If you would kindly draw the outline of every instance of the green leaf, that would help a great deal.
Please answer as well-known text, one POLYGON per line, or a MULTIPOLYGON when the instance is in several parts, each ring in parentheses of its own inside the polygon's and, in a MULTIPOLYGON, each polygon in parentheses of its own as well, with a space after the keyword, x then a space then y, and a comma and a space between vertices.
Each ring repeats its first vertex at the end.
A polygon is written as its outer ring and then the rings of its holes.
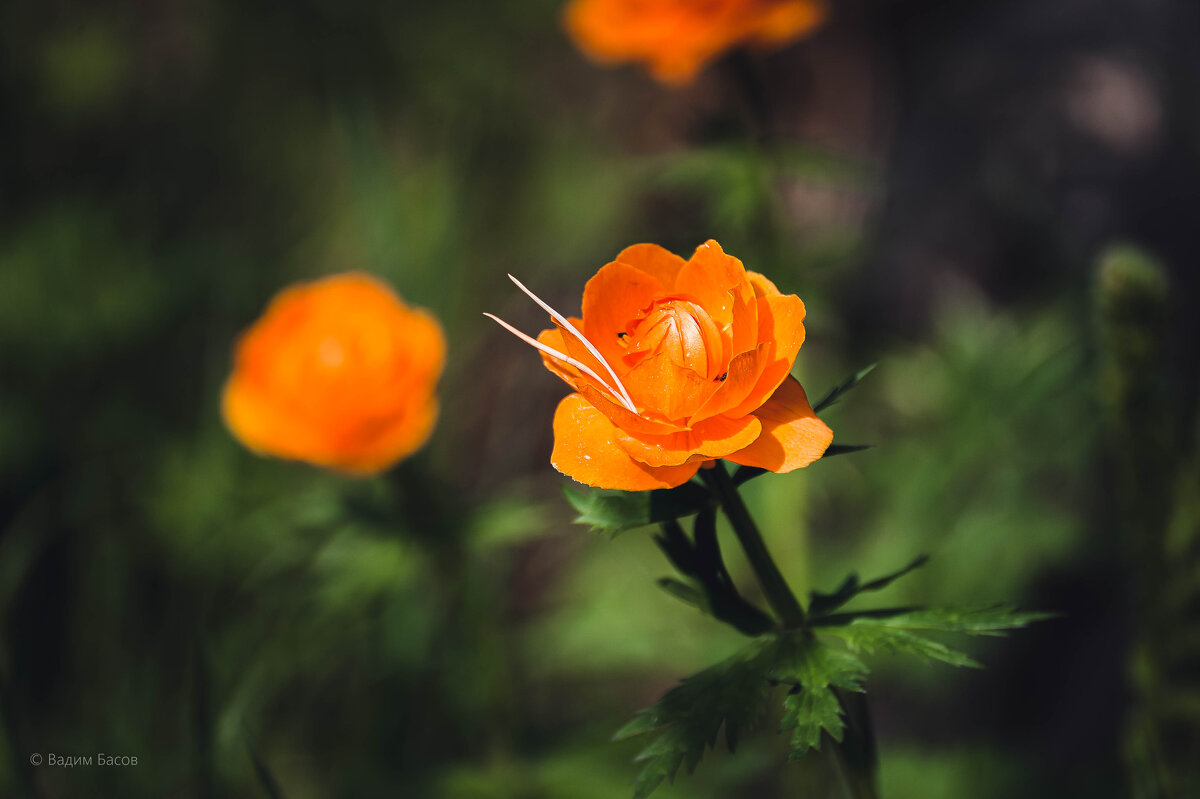
POLYGON ((674 488, 637 492, 630 492, 602 489, 583 491, 564 486, 563 493, 579 514, 575 521, 599 530, 614 533, 694 514, 710 501, 710 495, 702 485, 688 482, 674 488))
POLYGON ((1018 613, 1008 606, 982 607, 954 609, 901 609, 832 615, 813 622, 823 631, 841 637, 853 651, 872 653, 878 651, 903 652, 915 655, 927 661, 937 661, 956 666, 980 667, 977 662, 964 653, 912 631, 958 632, 973 635, 1003 635, 1007 630, 1020 628, 1038 620, 1052 618, 1054 614, 1038 613, 1018 613))
POLYGON ((839 385, 832 389, 829 393, 813 406, 814 412, 818 413, 838 402, 843 395, 853 388, 873 370, 878 364, 872 363, 852 375, 839 385))
POLYGON ((928 561, 928 556, 922 554, 900 570, 864 584, 859 583, 857 574, 851 573, 833 593, 827 594, 815 591, 810 593, 809 613, 815 616, 825 615, 841 607, 862 592, 881 590, 897 579, 922 566, 928 561))
POLYGON ((843 627, 830 628, 826 631, 842 638, 853 651, 873 654, 879 651, 911 653, 927 662, 938 661, 961 667, 981 667, 979 663, 964 653, 932 640, 912 633, 902 628, 887 625, 883 620, 860 618, 843 627))
POLYGON ((645 799, 664 781, 672 782, 680 766, 685 764, 690 772, 695 768, 707 748, 715 747, 719 731, 724 726, 726 743, 731 751, 735 749, 740 733, 753 726, 760 716, 769 686, 767 675, 776 647, 774 638, 764 636, 729 658, 688 678, 667 693, 653 706, 644 711, 614 735, 614 741, 654 732, 655 737, 636 758, 644 765, 634 784, 634 799, 645 799))
POLYGON ((852 653, 828 645, 811 635, 798 633, 781 636, 770 674, 771 678, 794 686, 784 701, 785 712, 780 724, 781 731, 791 730, 789 759, 797 759, 811 749, 819 748, 822 732, 841 742, 845 727, 842 708, 834 689, 861 692, 867 672, 865 665, 852 653))

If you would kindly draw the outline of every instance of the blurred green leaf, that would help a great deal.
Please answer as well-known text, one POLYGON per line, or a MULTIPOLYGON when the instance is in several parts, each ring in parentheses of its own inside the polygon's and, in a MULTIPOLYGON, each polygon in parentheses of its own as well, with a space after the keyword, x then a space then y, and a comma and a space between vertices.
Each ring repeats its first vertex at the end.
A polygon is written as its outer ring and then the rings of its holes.
POLYGON ((858 385, 878 364, 872 363, 853 374, 842 383, 830 390, 826 396, 812 406, 815 413, 819 413, 823 410, 837 403, 843 395, 858 385))

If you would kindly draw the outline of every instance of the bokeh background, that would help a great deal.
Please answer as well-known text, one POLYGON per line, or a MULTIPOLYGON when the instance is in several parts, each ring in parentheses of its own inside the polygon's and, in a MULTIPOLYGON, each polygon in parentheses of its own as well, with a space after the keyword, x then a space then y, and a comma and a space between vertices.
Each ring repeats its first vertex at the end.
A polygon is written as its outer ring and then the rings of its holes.
MULTIPOLYGON (((1200 698, 1200 464, 1197 460, 1197 268, 1200 234, 1200 10, 1190 0, 833 0, 827 25, 776 54, 732 54, 682 90, 662 87, 636 68, 600 69, 577 54, 561 31, 558 1, 168 0, 116 3, 51 0, 0 5, 0 796, 45 797, 418 797, 425 799, 609 799, 628 795, 638 742, 609 743, 609 734, 678 679, 733 651, 739 637, 654 587, 670 570, 643 530, 610 539, 574 525, 549 461, 551 411, 565 391, 528 350, 480 316, 487 309, 532 332, 546 321, 504 278, 511 271, 561 309, 575 310, 584 280, 628 243, 652 240, 685 255, 709 237, 807 302, 809 333, 795 372, 817 394, 873 360, 880 367, 826 417, 840 442, 876 448, 750 484, 749 501, 794 586, 831 590, 851 568, 870 578, 929 552, 931 563, 878 597, 879 603, 1008 601, 1063 615, 1006 639, 967 642, 987 670, 957 671, 882 655, 869 659, 885 798, 1195 796, 1200 698), (358 482, 244 452, 221 426, 218 398, 236 336, 286 282, 351 269, 372 270, 442 318, 451 344, 440 425, 425 451, 386 477, 358 482), (103 754, 137 757, 136 767, 32 767, 29 756, 103 754)), ((718 750, 659 797, 839 796, 820 756, 789 764, 771 718, 732 756, 718 750)))

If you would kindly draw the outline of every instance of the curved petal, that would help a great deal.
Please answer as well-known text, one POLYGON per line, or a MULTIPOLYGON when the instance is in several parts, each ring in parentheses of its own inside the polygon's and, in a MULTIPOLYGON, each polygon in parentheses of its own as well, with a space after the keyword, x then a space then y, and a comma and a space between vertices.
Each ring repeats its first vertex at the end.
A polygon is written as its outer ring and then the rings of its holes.
POLYGON ((726 336, 728 358, 754 348, 760 338, 758 334, 761 323, 758 318, 758 309, 754 289, 740 260, 724 253, 717 241, 710 240, 698 248, 677 276, 675 288, 678 293, 694 298, 709 314, 726 336))
POLYGON ((663 436, 637 436, 621 431, 615 440, 635 460, 651 466, 676 466, 696 460, 706 460, 722 457, 746 447, 758 437, 762 429, 761 421, 751 415, 736 419, 718 416, 697 424, 689 431, 663 436))
POLYGON ((772 281, 760 273, 750 270, 746 270, 746 275, 754 290, 756 297, 776 296, 780 296, 782 293, 772 281))
MULTIPOLYGON (((676 424, 650 411, 643 411, 638 415, 633 414, 620 404, 607 389, 597 385, 591 377, 583 374, 574 366, 541 352, 542 360, 547 369, 562 379, 576 391, 581 394, 595 407, 624 429, 640 434, 663 435, 688 429, 686 425, 676 424)), ((575 357, 586 352, 580 345, 575 352, 569 348, 567 342, 575 338, 558 328, 543 330, 538 337, 538 341, 552 348, 575 357)), ((596 372, 602 376, 607 377, 605 372, 596 372)), ((602 368, 596 363, 595 369, 602 368)))
MULTIPOLYGON (((767 342, 762 342, 754 349, 734 357, 729 363, 720 386, 690 418, 693 425, 706 419, 723 414, 732 408, 741 404, 756 385, 763 371, 763 367, 774 346, 767 342)), ((732 416, 743 416, 747 413, 732 414, 732 416)))
POLYGON ((741 403, 726 412, 730 415, 738 415, 752 412, 766 401, 776 390, 788 375, 805 338, 805 305, 796 295, 783 295, 776 297, 771 296, 758 299, 759 309, 759 340, 771 343, 770 351, 759 363, 760 373, 754 386, 741 403))
POLYGON ((330 448, 321 433, 321 428, 293 415, 295 409, 280 401, 270 391, 235 373, 226 383, 222 393, 221 410, 226 424, 236 437, 251 450, 260 454, 273 454, 287 459, 301 460, 313 453, 325 453, 330 448))
MULTIPOLYGON (((537 337, 537 341, 584 364, 603 380, 611 385, 611 377, 597 359, 571 335, 556 325, 557 327, 541 331, 537 337)), ((539 351, 546 368, 557 375, 578 391, 582 385, 595 386, 599 392, 609 393, 607 389, 597 384, 596 379, 567 362, 539 351)))
POLYGON ((605 265, 585 285, 582 302, 582 332, 614 366, 624 352, 619 339, 626 331, 627 324, 666 292, 666 287, 658 278, 631 264, 616 261, 605 265))
POLYGON ((699 463, 655 468, 636 461, 615 443, 619 430, 608 417, 595 408, 581 394, 570 394, 561 401, 556 411, 553 424, 555 442, 550 462, 557 470, 579 482, 597 487, 633 491, 673 487, 688 481, 699 469, 699 463))
POLYGON ((614 260, 634 267, 657 279, 667 291, 674 288, 677 275, 686 262, 683 258, 656 244, 648 243, 640 243, 625 248, 614 260))
POLYGON ((833 439, 833 431, 815 415, 799 382, 789 377, 754 415, 762 421, 762 433, 753 443, 741 450, 724 457, 735 463, 763 468, 779 473, 788 472, 808 465, 821 457, 833 439))
POLYGON ((402 417, 361 443, 352 454, 339 457, 331 463, 332 467, 350 474, 361 475, 373 474, 385 468, 400 458, 419 449, 431 437, 438 415, 438 402, 431 399, 412 408, 402 417))
POLYGON ((623 377, 626 386, 639 409, 646 408, 655 410, 668 420, 686 425, 686 420, 722 385, 719 381, 707 379, 691 369, 679 365, 673 361, 667 352, 658 352, 646 358, 628 371, 623 377))

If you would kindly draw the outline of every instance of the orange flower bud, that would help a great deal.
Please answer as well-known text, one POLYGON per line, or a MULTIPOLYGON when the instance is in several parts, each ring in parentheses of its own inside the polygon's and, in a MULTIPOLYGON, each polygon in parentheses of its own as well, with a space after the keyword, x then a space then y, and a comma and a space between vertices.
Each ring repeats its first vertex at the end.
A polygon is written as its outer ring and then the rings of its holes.
POLYGON ((667 84, 685 84, 691 81, 703 65, 733 47, 746 44, 762 48, 779 47, 808 33, 821 24, 826 14, 825 5, 821 0, 572 0, 565 12, 565 27, 579 49, 600 63, 644 62, 655 78, 667 84))
POLYGON ((513 330, 542 351, 545 365, 577 391, 562 400, 555 414, 553 466, 579 482, 603 488, 638 490, 676 486, 690 479, 704 462, 718 458, 783 473, 817 461, 832 441, 833 433, 814 413, 800 384, 788 375, 804 338, 805 305, 796 295, 783 295, 770 280, 745 268, 711 239, 687 261, 654 244, 640 244, 627 248, 586 283, 580 319, 567 319, 548 308, 557 326, 542 332, 536 342, 513 330))
POLYGON ((260 318, 240 337, 235 349, 233 371, 224 389, 222 408, 226 424, 237 439, 254 452, 311 463, 350 474, 365 475, 382 471, 420 448, 432 433, 438 410, 435 388, 445 361, 445 341, 438 321, 425 310, 408 307, 389 286, 369 274, 352 272, 289 286, 276 295, 260 318))

